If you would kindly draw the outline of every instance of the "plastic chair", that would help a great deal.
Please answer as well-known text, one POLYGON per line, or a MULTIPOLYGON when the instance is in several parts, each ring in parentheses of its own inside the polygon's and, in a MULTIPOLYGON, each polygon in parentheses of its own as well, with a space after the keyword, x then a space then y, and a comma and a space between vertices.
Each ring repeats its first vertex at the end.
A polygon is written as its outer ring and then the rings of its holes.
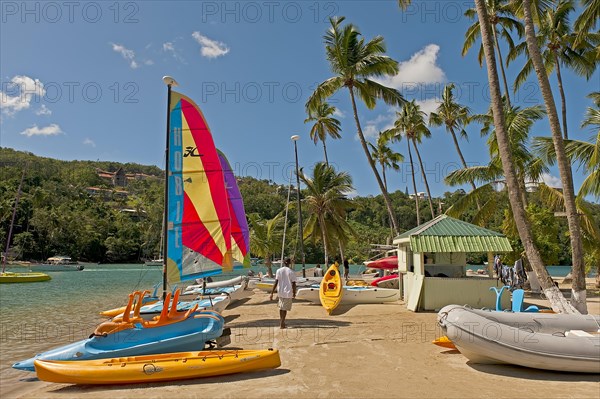
POLYGON ((515 289, 512 294, 512 312, 540 312, 538 306, 532 305, 523 310, 524 294, 524 289, 515 289))
POLYGON ((496 295, 496 311, 502 311, 501 302, 502 295, 505 289, 510 289, 510 287, 508 286, 502 286, 499 290, 495 287, 490 287, 490 291, 491 290, 495 291, 496 295))

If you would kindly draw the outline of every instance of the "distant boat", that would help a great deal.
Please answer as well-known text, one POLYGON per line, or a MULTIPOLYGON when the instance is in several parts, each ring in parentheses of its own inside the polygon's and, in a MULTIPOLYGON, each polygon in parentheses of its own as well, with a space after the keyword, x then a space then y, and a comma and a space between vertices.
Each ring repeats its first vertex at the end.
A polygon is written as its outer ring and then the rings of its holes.
POLYGON ((165 261, 161 258, 159 258, 155 259, 149 260, 145 262, 145 266, 163 266, 164 262, 165 261))
POLYGON ((31 264, 29 268, 33 271, 48 271, 52 272, 63 271, 79 271, 84 270, 84 266, 75 261, 71 257, 65 256, 55 256, 47 259, 46 262, 38 264, 31 264))
POLYGON ((10 246, 11 239, 16 213, 26 169, 24 169, 22 175, 15 200, 6 246, 6 250, 4 255, 2 255, 2 268, 0 274, 0 283, 25 283, 47 281, 51 279, 49 275, 42 273, 23 272, 21 273, 6 272, 6 264, 10 246))

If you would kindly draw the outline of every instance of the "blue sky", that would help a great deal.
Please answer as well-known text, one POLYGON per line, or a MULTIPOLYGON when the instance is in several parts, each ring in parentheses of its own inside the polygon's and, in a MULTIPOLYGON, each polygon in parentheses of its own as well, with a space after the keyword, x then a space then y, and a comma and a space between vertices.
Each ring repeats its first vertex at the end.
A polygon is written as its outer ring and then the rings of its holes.
MULTIPOLYGON (((389 56, 400 62, 400 74, 387 82, 401 90, 407 99, 417 99, 425 111, 432 111, 445 83, 455 82, 460 101, 476 112, 485 112, 488 106, 487 74, 477 63, 475 47, 465 58, 460 55, 464 34, 471 21, 461 15, 473 3, 468 1, 420 1, 403 14, 395 1, 362 1, 300 1, 246 2, 236 1, 10 2, 2 1, 0 33, 1 124, 0 145, 53 158, 103 160, 157 165, 163 167, 166 89, 161 76, 172 75, 180 84, 179 90, 200 104, 213 133, 216 144, 227 154, 236 174, 284 182, 295 159, 290 135, 301 135, 298 145, 300 164, 306 168, 323 159, 322 147, 309 140, 304 104, 317 83, 330 77, 322 37, 328 26, 327 16, 339 15, 358 26, 367 40, 378 34, 385 37, 389 56)), ((347 92, 341 92, 330 100, 339 110, 343 140, 328 141, 329 160, 352 175, 357 193, 363 195, 380 193, 357 137, 347 92)), ((459 165, 450 136, 438 127, 421 147, 433 196, 456 189, 443 185, 443 177, 459 165)), ((579 128, 586 107, 592 103, 584 96, 600 89, 600 76, 598 72, 588 81, 565 70, 570 136, 589 140, 590 132, 579 128)), ((382 103, 371 111, 360 105, 359 114, 364 129, 370 139, 393 122, 394 111, 382 103)), ((488 152, 477 125, 468 126, 470 140, 461 142, 467 163, 487 164, 488 152)), ((523 107, 542 102, 535 80, 530 79, 512 100, 523 107)), ((388 177, 391 190, 410 187, 410 171, 405 166, 401 172, 388 177)), ((534 135, 550 135, 546 122, 535 124, 534 135)), ((509 80, 513 80, 522 64, 521 59, 508 69, 509 80)), ((558 172, 553 170, 547 181, 556 185, 558 172)), ((406 155, 406 144, 402 142, 393 147, 406 155)), ((579 186, 584 176, 575 171, 575 187, 579 186)), ((420 177, 418 191, 425 191, 420 177)))

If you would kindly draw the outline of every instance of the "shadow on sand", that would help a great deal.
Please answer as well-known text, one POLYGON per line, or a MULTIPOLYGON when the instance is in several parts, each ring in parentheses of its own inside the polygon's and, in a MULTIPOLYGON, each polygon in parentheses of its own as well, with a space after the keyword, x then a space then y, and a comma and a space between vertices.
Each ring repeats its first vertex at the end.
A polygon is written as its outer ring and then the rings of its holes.
POLYGON ((515 365, 503 364, 479 364, 468 361, 466 364, 473 369, 484 373, 508 377, 523 379, 543 381, 576 382, 598 382, 598 374, 592 374, 558 372, 528 368, 515 365))
POLYGON ((142 389, 167 386, 172 385, 181 386, 194 385, 198 385, 216 383, 222 384, 223 383, 258 379, 273 376, 283 375, 289 373, 290 369, 278 368, 246 373, 226 375, 217 377, 210 377, 193 379, 158 382, 129 384, 111 385, 71 385, 57 389, 51 392, 69 393, 76 397, 83 392, 97 392, 127 389, 142 389))
MULTIPOLYGON (((287 329, 316 328, 335 328, 348 326, 352 324, 351 322, 326 319, 319 319, 293 318, 293 317, 286 320, 287 329)), ((279 327, 279 319, 271 318, 273 319, 264 319, 256 320, 240 323, 232 323, 227 326, 233 329, 266 327, 271 328, 279 327)))

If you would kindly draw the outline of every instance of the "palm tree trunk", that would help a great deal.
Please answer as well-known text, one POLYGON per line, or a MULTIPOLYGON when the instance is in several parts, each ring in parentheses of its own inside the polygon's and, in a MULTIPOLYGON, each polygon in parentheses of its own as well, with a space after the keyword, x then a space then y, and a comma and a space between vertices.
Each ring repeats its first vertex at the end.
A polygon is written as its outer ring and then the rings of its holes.
POLYGON ((323 145, 324 153, 326 165, 329 166, 328 158, 327 153, 325 140, 322 141, 323 145))
POLYGON ((389 215, 392 222, 395 234, 399 235, 398 225, 396 219, 389 196, 381 178, 377 170, 374 162, 368 148, 367 143, 362 130, 358 116, 358 113, 355 99, 352 87, 348 87, 350 94, 356 126, 360 141, 368 161, 379 185, 381 191, 384 198, 389 215))
POLYGON ((324 255, 325 263, 327 266, 328 262, 328 246, 326 230, 325 222, 324 217, 323 215, 318 215, 318 219, 321 230, 324 249, 324 255))
POLYGON ((503 60, 498 40, 495 26, 493 26, 492 31, 495 43, 495 48, 498 54, 498 57, 502 76, 506 99, 507 105, 510 110, 511 105, 509 91, 503 63, 503 60))
POLYGON ((494 54, 494 47, 491 35, 485 0, 475 0, 476 7, 481 29, 481 35, 486 61, 494 122, 499 152, 506 181, 509 201, 512 209, 516 226, 528 259, 539 280, 542 287, 554 311, 572 313, 576 310, 566 301, 559 289, 555 286, 544 265, 539 252, 534 242, 529 222, 522 202, 518 178, 515 172, 508 134, 505 123, 500 86, 494 54))
POLYGON ((531 14, 531 7, 530 0, 524 0, 523 6, 525 25, 525 34, 527 45, 543 96, 550 124, 557 162, 563 187, 563 194, 569 229, 572 251, 572 265, 573 278, 571 296, 571 302, 576 309, 583 314, 587 314, 585 270, 583 255, 582 239, 579 218, 575 200, 572 173, 569 160, 566 154, 557 111, 549 81, 535 36, 535 30, 531 14))
POLYGON ((417 226, 420 224, 420 219, 419 200, 417 192, 415 176, 413 159, 410 144, 410 139, 407 138, 407 142, 409 158, 411 169, 412 180, 414 193, 416 210, 417 226))
POLYGON ((412 142, 416 152, 419 161, 422 177, 423 177, 428 197, 428 201, 432 217, 432 219, 435 218, 435 214, 433 205, 430 191, 424 168, 418 147, 416 142, 413 138, 412 142))
POLYGON ((386 165, 382 164, 382 174, 384 185, 386 191, 388 190, 387 179, 386 180, 385 166, 386 165))
MULTIPOLYGON (((273 277, 272 264, 271 258, 271 254, 269 254, 269 255, 265 257, 265 265, 267 268, 267 274, 269 278, 271 278, 273 277)), ((281 261, 283 262, 283 258, 281 261)))
POLYGON ((556 73, 559 90, 561 98, 561 106, 563 131, 564 139, 566 140, 568 139, 567 118, 566 99, 563 86, 560 66, 560 62, 558 58, 555 53, 556 73))
MULTIPOLYGON (((455 133, 453 127, 450 127, 450 132, 452 136, 454 143, 456 149, 463 166, 463 168, 467 169, 467 165, 459 145, 459 143, 455 133)), ((476 189, 476 186, 473 180, 470 181, 473 191, 477 190, 476 189)), ((481 207, 481 206, 478 198, 476 198, 476 204, 479 211, 481 207)))

